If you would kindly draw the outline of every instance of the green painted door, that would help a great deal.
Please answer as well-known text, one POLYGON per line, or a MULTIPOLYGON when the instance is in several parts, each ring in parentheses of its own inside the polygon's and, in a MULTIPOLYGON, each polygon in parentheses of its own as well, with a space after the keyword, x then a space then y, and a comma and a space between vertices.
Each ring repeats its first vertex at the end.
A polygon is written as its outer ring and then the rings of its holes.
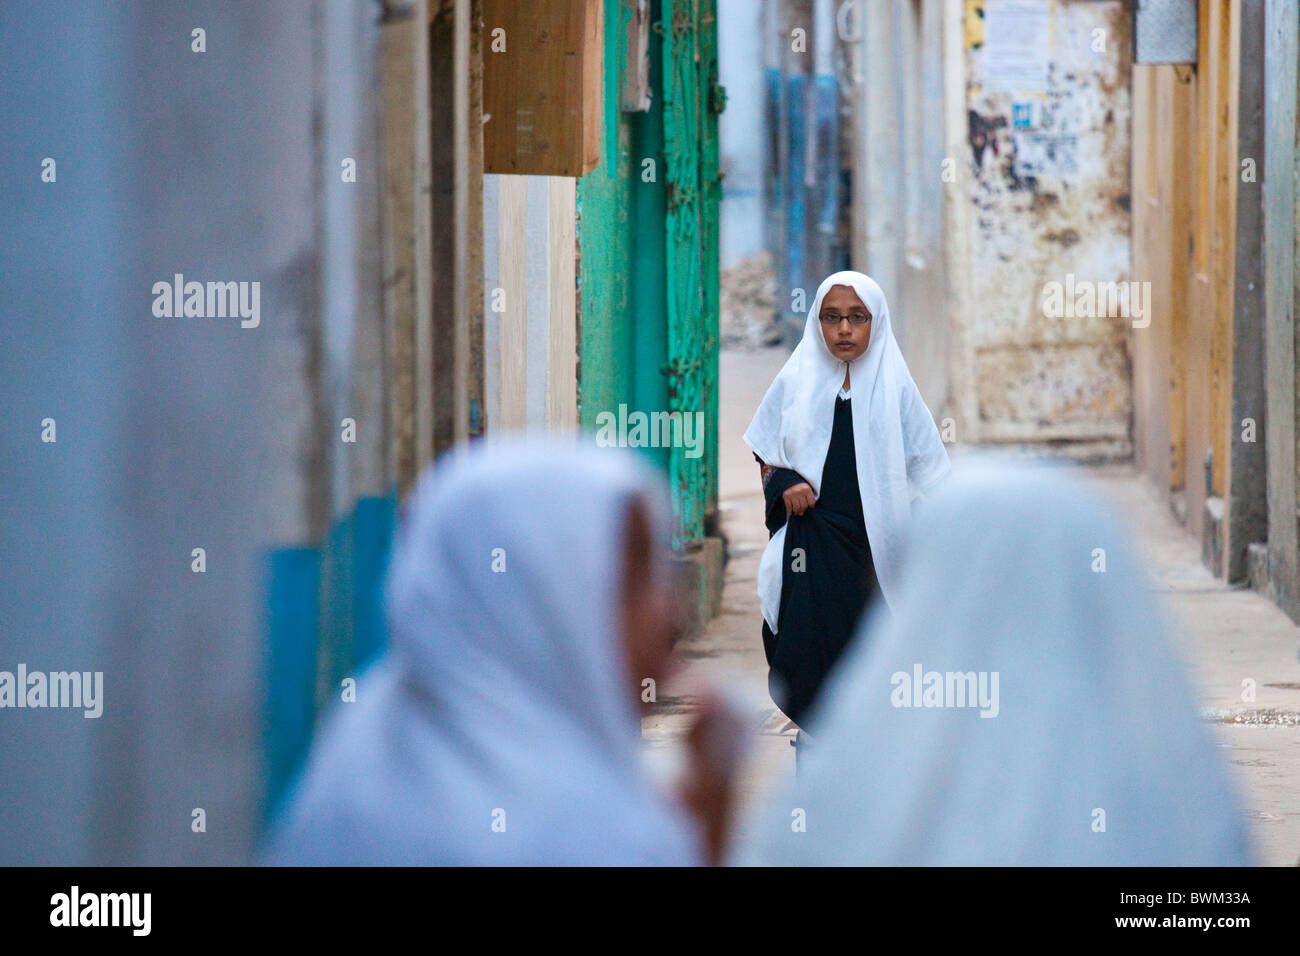
POLYGON ((706 519, 716 504, 717 448, 718 251, 717 239, 719 183, 716 114, 722 103, 716 84, 716 0, 662 0, 665 185, 668 348, 668 408, 689 417, 693 424, 702 415, 704 434, 703 448, 673 447, 669 459, 669 473, 678 520, 677 547, 704 536, 706 519))

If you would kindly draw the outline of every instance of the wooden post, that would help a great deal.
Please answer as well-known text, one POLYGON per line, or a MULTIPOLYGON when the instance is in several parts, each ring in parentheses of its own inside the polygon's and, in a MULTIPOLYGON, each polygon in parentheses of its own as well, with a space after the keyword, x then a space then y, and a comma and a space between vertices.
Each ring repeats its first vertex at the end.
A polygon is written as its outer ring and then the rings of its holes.
POLYGON ((1159 173, 1167 157, 1160 147, 1162 124, 1157 105, 1160 74, 1166 67, 1137 65, 1132 71, 1132 140, 1130 181, 1132 185, 1132 245, 1133 275, 1140 280, 1150 276, 1149 327, 1132 331, 1133 377, 1133 439, 1135 462, 1144 475, 1160 474, 1166 468, 1160 457, 1167 454, 1168 389, 1161 389, 1162 366, 1168 355, 1168 328, 1164 306, 1168 302, 1169 266, 1169 214, 1159 173))
POLYGON ((1267 538, 1265 431, 1267 425, 1265 381, 1265 268, 1263 184, 1270 170, 1265 168, 1264 0, 1244 0, 1234 5, 1231 54, 1233 122, 1230 137, 1234 151, 1232 169, 1234 218, 1227 257, 1232 258, 1233 290, 1225 333, 1227 395, 1223 398, 1227 419, 1224 437, 1226 448, 1225 488, 1224 573, 1229 583, 1246 580, 1248 547, 1267 538))
POLYGON ((470 161, 470 36, 471 0, 431 0, 429 11, 429 63, 431 167, 430 217, 439 227, 431 236, 432 298, 430 320, 433 393, 433 451, 435 455, 467 437, 469 418, 470 243, 470 192, 481 192, 481 176, 474 177, 470 161))
POLYGON ((1296 348, 1295 325, 1297 286, 1294 279, 1297 205, 1294 160, 1297 149, 1296 103, 1299 17, 1295 5, 1266 5, 1265 71, 1267 132, 1264 165, 1264 240, 1267 252, 1265 272, 1265 364, 1267 388, 1266 456, 1267 462, 1267 535, 1270 582, 1280 606, 1295 620, 1300 620, 1300 594, 1297 587, 1298 532, 1296 518, 1296 348))
POLYGON ((468 166, 465 179, 468 195, 467 227, 468 239, 467 277, 468 281, 467 376, 465 395, 468 410, 467 435, 471 437, 482 435, 487 425, 485 399, 484 278, 483 120, 482 0, 470 0, 471 19, 469 35, 468 138, 468 166))
POLYGON ((1136 66, 1133 72, 1133 273, 1136 279, 1151 281, 1151 325, 1132 332, 1134 363, 1134 449, 1140 468, 1163 490, 1183 488, 1184 478, 1186 319, 1194 173, 1194 89, 1191 85, 1191 71, 1178 65, 1136 66))
POLYGON ((1239 64, 1238 45, 1240 10, 1239 4, 1228 4, 1219 12, 1219 24, 1215 35, 1216 81, 1217 86, 1214 118, 1215 162, 1213 268, 1214 318, 1211 349, 1211 431, 1214 454, 1213 471, 1213 489, 1217 496, 1226 497, 1230 479, 1231 455, 1232 337, 1234 296, 1238 167, 1237 156, 1239 64))
POLYGON ((576 180, 568 177, 553 177, 548 182, 549 238, 549 349, 547 375, 547 420, 550 430, 567 431, 576 429, 578 422, 577 395, 576 264, 575 206, 576 200, 576 180))
POLYGON ((1189 292, 1193 270, 1193 243, 1195 231, 1197 86, 1195 72, 1188 67, 1170 67, 1162 77, 1160 111, 1172 117, 1172 134, 1169 138, 1170 163, 1165 168, 1173 192, 1168 313, 1170 326, 1169 349, 1169 466, 1168 481, 1170 489, 1184 489, 1187 478, 1187 368, 1189 292))
POLYGON ((1215 285, 1216 204, 1217 166, 1221 160, 1215 133, 1215 118, 1221 94, 1218 78, 1222 63, 1217 38, 1223 30, 1215 4, 1206 3, 1199 6, 1196 139, 1197 168, 1194 261, 1190 282, 1186 358, 1186 516, 1188 526, 1198 538, 1202 536, 1207 489, 1203 470, 1205 454, 1213 449, 1212 417, 1216 402, 1211 359, 1216 314, 1215 285))
POLYGON ((521 431, 527 428, 527 252, 525 238, 527 215, 527 178, 520 176, 502 175, 499 180, 498 257, 499 281, 505 308, 499 315, 498 408, 495 432, 521 431))
POLYGON ((428 292, 420 290, 429 277, 427 252, 428 224, 423 204, 417 203, 416 196, 425 194, 416 183, 427 166, 427 124, 421 124, 420 115, 427 116, 426 85, 415 78, 425 75, 427 38, 423 28, 425 11, 421 3, 403 14, 396 6, 381 31, 385 145, 385 310, 388 328, 393 469, 400 495, 408 491, 431 452, 431 404, 427 368, 421 361, 421 315, 427 315, 428 292))
POLYGON ((490 173, 583 176, 599 163, 603 85, 603 0, 483 0, 485 41, 484 62, 484 113, 489 117, 484 133, 485 170, 490 173))

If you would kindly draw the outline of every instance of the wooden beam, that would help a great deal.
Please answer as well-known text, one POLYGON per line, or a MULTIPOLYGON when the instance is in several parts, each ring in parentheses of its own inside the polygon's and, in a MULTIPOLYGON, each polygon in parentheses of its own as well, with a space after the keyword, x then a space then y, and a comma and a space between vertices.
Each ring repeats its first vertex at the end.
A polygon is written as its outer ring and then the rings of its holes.
POLYGON ((484 0, 484 112, 488 117, 484 131, 485 172, 581 177, 599 164, 603 83, 603 0, 484 0))

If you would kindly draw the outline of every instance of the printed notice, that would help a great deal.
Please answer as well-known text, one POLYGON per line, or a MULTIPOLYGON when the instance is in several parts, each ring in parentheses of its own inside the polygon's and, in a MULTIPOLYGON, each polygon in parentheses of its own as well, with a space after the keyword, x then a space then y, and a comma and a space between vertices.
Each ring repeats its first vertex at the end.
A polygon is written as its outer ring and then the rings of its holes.
POLYGON ((993 91, 1044 91, 1047 87, 1047 78, 1051 47, 1052 3, 1045 0, 987 0, 985 7, 985 23, 982 65, 984 88, 993 91))
POLYGON ((1014 173, 1019 178, 1053 176, 1068 180, 1076 177, 1079 171, 1078 158, 1078 136, 1071 134, 1053 134, 1031 131, 1017 131, 1013 133, 1014 155, 1014 173))

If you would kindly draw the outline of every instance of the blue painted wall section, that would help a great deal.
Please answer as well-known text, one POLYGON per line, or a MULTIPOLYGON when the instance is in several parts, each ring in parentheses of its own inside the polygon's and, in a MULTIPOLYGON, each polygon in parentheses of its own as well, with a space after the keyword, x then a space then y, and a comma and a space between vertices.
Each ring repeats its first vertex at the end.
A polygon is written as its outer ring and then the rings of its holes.
POLYGON ((849 171, 840 164, 840 87, 835 75, 783 74, 778 68, 769 68, 766 75, 766 107, 769 133, 767 171, 765 175, 766 239, 779 283, 778 309, 787 315, 787 335, 801 336, 807 312, 795 312, 793 290, 804 289, 804 309, 810 306, 814 289, 827 274, 849 267, 848 224, 850 193, 849 171), (812 110, 811 141, 807 117, 812 110))
POLYGON ((387 642, 383 605, 383 588, 396 524, 396 490, 387 495, 359 498, 350 514, 337 521, 326 536, 326 546, 277 548, 266 556, 265 612, 266 662, 265 754, 268 767, 265 807, 272 817, 305 760, 317 720, 341 698, 341 680, 356 676, 382 652, 387 642))
POLYGON ((309 746, 316 712, 315 699, 316 658, 319 638, 320 548, 301 547, 274 550, 266 556, 266 674, 265 743, 268 768, 265 807, 272 808, 284 790, 309 746))

